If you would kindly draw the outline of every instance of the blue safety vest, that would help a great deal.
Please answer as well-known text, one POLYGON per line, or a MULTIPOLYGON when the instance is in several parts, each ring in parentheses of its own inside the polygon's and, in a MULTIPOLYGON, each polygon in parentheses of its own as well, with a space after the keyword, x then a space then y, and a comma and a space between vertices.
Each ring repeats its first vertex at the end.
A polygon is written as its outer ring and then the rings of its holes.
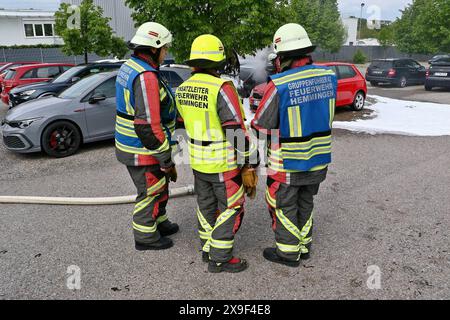
POLYGON ((270 78, 277 88, 280 99, 279 113, 280 117, 280 137, 283 166, 286 170, 308 171, 318 166, 322 166, 331 163, 331 132, 334 115, 337 92, 337 78, 334 72, 328 67, 310 65, 289 70, 283 73, 271 76, 270 78))
POLYGON ((118 151, 122 156, 121 158, 127 158, 127 154, 130 156, 139 155, 150 156, 170 149, 170 145, 175 144, 170 140, 175 129, 176 119, 176 107, 174 94, 164 81, 159 82, 163 84, 160 90, 159 95, 161 99, 161 123, 169 143, 158 150, 149 150, 144 147, 141 141, 136 134, 134 127, 135 108, 134 91, 133 85, 136 78, 140 76, 143 72, 151 71, 156 73, 160 80, 159 71, 154 68, 144 61, 137 58, 133 57, 123 64, 118 73, 116 84, 116 103, 117 107, 116 130, 115 138, 116 140, 116 147, 118 151))

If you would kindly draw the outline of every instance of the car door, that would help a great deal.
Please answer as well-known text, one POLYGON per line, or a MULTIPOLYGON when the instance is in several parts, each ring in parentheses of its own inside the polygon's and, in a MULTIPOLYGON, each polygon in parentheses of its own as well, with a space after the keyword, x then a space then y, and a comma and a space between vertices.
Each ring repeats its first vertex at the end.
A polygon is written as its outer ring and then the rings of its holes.
POLYGON ((20 77, 19 84, 21 85, 25 85, 37 82, 38 81, 37 76, 37 69, 31 69, 27 71, 20 77))
POLYGON ((412 62, 417 72, 416 74, 417 76, 417 83, 422 84, 424 84, 426 79, 426 68, 423 66, 418 62, 414 60, 412 60, 412 62))
POLYGON ((355 78, 357 74, 354 69, 350 66, 344 65, 338 65, 337 68, 339 74, 338 81, 338 99, 337 104, 338 106, 349 105, 353 103, 354 97, 353 89, 355 84, 355 78))
POLYGON ((336 102, 336 106, 341 106, 344 98, 342 94, 342 89, 341 91, 342 85, 342 81, 341 83, 339 72, 337 66, 333 65, 334 66, 329 66, 336 75, 338 82, 337 98, 336 102))
POLYGON ((61 73, 60 68, 59 66, 50 66, 46 67, 43 67, 36 69, 36 77, 38 80, 39 81, 47 81, 53 79, 59 75, 61 73))
POLYGON ((113 136, 115 131, 116 105, 116 86, 115 88, 116 77, 106 80, 95 88, 83 101, 85 102, 85 109, 86 119, 89 135, 91 138, 107 136, 113 136), (106 98, 104 101, 100 101, 92 104, 88 102, 90 97, 103 94, 106 98))
POLYGON ((419 67, 420 65, 413 60, 409 59, 405 61, 405 62, 408 74, 408 81, 411 83, 415 83, 419 82, 419 67))

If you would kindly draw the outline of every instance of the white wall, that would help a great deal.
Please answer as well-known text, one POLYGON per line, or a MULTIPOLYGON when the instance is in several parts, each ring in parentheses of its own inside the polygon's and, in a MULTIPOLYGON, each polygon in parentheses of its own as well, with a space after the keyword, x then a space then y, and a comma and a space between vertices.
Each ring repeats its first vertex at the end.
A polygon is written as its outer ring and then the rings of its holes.
POLYGON ((0 17, 0 45, 12 46, 15 45, 27 45, 50 44, 61 44, 61 40, 57 37, 25 37, 24 23, 54 23, 54 19, 50 18, 33 18, 11 17, 0 17))
MULTIPOLYGON (((103 8, 104 12, 104 16, 111 18, 110 25, 113 30, 117 36, 124 38, 125 41, 131 40, 137 30, 134 26, 134 22, 131 16, 132 12, 130 8, 126 6, 124 0, 94 0, 94 4, 99 6, 103 8)), ((71 4, 72 5, 80 5, 83 0, 62 0, 62 2, 71 4)))
POLYGON ((350 45, 350 43, 353 43, 353 45, 356 45, 357 41, 358 25, 358 19, 354 18, 345 18, 347 19, 342 19, 345 29, 346 27, 347 33, 347 41, 346 39, 345 45, 350 45))

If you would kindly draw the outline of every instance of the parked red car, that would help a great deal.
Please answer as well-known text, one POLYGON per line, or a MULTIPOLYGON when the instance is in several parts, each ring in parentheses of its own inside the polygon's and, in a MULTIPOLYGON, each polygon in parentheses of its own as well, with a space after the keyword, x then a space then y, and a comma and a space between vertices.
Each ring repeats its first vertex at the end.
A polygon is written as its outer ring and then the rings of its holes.
POLYGON ((38 62, 10 62, 6 63, 2 64, 4 65, 0 65, 0 94, 2 90, 2 83, 4 78, 10 69, 21 66, 25 65, 38 64, 40 63, 38 62))
POLYGON ((2 85, 1 99, 5 104, 9 104, 9 94, 10 90, 16 87, 21 85, 25 85, 38 82, 43 82, 48 81, 58 76, 69 69, 74 66, 73 64, 59 63, 48 63, 46 64, 41 64, 27 65, 13 68, 8 72, 4 78, 2 85))
MULTIPOLYGON (((338 89, 336 107, 351 106, 354 111, 361 111, 364 107, 365 101, 367 94, 367 84, 364 77, 355 65, 347 63, 333 62, 327 63, 317 63, 317 65, 327 66, 333 69, 338 78, 338 89)), ((255 113, 263 96, 267 84, 261 84, 253 89, 250 99, 250 108, 255 113)))

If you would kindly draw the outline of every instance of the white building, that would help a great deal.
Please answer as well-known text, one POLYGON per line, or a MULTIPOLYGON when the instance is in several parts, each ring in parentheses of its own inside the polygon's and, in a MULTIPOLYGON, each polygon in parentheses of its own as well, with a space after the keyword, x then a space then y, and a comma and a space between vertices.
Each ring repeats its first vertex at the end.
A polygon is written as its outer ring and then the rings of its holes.
POLYGON ((55 24, 54 12, 31 10, 17 10, 13 11, 7 10, 0 10, 0 45, 7 46, 19 45, 60 44, 63 42, 59 37, 55 36, 55 32, 54 28, 55 24))
MULTIPOLYGON (((134 22, 131 16, 133 11, 125 5, 125 0, 94 0, 94 4, 101 7, 104 11, 104 16, 111 18, 110 25, 113 30, 117 36, 122 37, 126 41, 131 40, 137 30, 134 26, 134 22)), ((67 3, 73 5, 80 5, 83 0, 64 0, 61 2, 67 3)))
POLYGON ((346 42, 343 44, 347 46, 352 46, 357 45, 358 25, 358 19, 356 18, 344 18, 346 19, 342 19, 342 21, 347 32, 347 37, 346 42))

